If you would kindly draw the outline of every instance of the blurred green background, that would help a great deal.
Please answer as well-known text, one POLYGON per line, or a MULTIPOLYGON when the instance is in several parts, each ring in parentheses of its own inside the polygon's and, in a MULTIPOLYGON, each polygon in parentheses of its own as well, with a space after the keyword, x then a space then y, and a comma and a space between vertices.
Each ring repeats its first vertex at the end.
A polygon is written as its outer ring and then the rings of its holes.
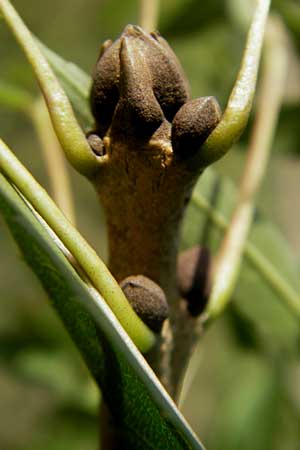
MULTIPOLYGON (((48 303, 45 294, 21 257, 1 218, 0 221, 0 450, 91 450, 97 448, 98 435, 98 394, 69 338, 48 303)), ((264 341, 256 334, 254 324, 242 318, 233 306, 205 336, 193 358, 188 376, 194 380, 183 404, 184 413, 209 450, 296 450, 300 449, 300 380, 299 343, 296 337, 284 344, 268 335, 264 341)), ((215 95, 224 107, 238 68, 253 0, 211 0, 207 3, 196 0, 161 0, 159 30, 175 50, 190 80, 193 96, 215 95)), ((290 67, 285 98, 273 149, 273 156, 259 201, 261 209, 278 225, 289 242, 291 252, 300 272, 300 210, 299 205, 300 149, 300 6, 297 0, 273 0, 273 9, 283 17, 290 36, 290 67)), ((42 0, 15 0, 14 4, 32 31, 50 48, 90 73, 96 60, 100 45, 107 38, 115 39, 127 23, 138 23, 138 3, 134 0, 42 0)), ((50 187, 36 136, 27 117, 0 104, 0 134, 44 186, 50 187)), ((70 169, 79 229, 103 257, 107 256, 104 218, 93 191, 85 180, 70 169)), ((21 87, 34 95, 38 92, 31 70, 3 21, 0 21, 0 81, 21 87)), ((241 170, 249 131, 247 131, 238 146, 216 166, 218 171, 236 181, 241 170)))

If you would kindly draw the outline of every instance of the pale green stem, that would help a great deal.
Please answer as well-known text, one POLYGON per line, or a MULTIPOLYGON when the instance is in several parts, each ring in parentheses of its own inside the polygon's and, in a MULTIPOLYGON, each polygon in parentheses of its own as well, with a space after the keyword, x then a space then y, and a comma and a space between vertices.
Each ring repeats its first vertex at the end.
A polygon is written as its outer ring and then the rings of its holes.
POLYGON ((16 11, 8 0, 0 0, 0 10, 5 20, 11 29, 24 52, 35 73, 46 102, 56 134, 65 153, 71 164, 80 172, 90 177, 97 170, 99 163, 96 156, 92 151, 76 119, 70 103, 65 93, 54 74, 47 61, 41 52, 34 38, 16 11))
POLYGON ((258 99, 257 114, 247 154, 244 170, 239 187, 237 204, 217 256, 213 278, 212 290, 205 313, 209 319, 213 319, 221 313, 231 299, 240 270, 242 255, 246 240, 252 223, 255 205, 255 199, 265 173, 268 163, 274 135, 283 97, 288 66, 286 46, 286 37, 279 19, 272 18, 269 22, 266 35, 265 57, 260 92, 258 99))
MULTIPOLYGON (((255 245, 248 241, 246 242, 243 250, 244 256, 255 269, 259 275, 263 278, 266 283, 280 299, 283 303, 296 317, 300 319, 300 293, 296 292, 288 281, 285 280, 277 269, 260 251, 255 245)), ((213 208, 206 199, 198 194, 194 194, 191 201, 200 209, 205 212, 205 214, 220 231, 226 231, 229 226, 229 222, 223 214, 213 208)))
POLYGON ((265 27, 270 5, 270 0, 257 0, 257 4, 249 31, 241 65, 239 73, 220 123, 208 138, 202 147, 199 156, 202 165, 206 166, 219 159, 226 153, 239 138, 247 124, 250 113, 255 92, 256 83, 265 27))
POLYGON ((139 23, 140 25, 145 31, 150 32, 155 31, 157 26, 158 21, 159 9, 159 0, 139 0, 140 9, 139 10, 139 23))
POLYGON ((39 97, 32 105, 28 111, 33 123, 40 142, 42 151, 50 182, 52 195, 53 199, 61 210, 73 225, 76 223, 73 199, 69 175, 68 174, 65 159, 63 155, 61 147, 53 130, 52 125, 49 119, 49 115, 43 99, 39 97))
POLYGON ((0 170, 18 189, 25 198, 35 209, 59 238, 75 259, 92 284, 101 294, 125 330, 139 349, 143 352, 148 351, 154 343, 154 335, 134 312, 118 284, 102 261, 77 230, 70 223, 41 186, 37 182, 19 161, 9 149, 4 142, 0 140, 0 170))

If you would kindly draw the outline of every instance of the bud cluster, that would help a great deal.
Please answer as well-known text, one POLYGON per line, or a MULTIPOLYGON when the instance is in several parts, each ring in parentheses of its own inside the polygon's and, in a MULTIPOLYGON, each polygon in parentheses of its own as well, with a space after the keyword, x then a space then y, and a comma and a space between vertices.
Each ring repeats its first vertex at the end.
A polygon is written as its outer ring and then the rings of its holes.
POLYGON ((177 58, 165 40, 157 33, 147 33, 137 26, 128 25, 116 42, 106 41, 102 47, 93 75, 93 83, 91 93, 91 107, 96 123, 96 132, 102 140, 107 134, 123 140, 135 138, 147 142, 161 126, 168 130, 168 138, 172 146, 174 154, 183 159, 187 159, 196 153, 220 120, 221 112, 215 97, 204 97, 194 100, 189 100, 189 90, 186 78, 177 58))

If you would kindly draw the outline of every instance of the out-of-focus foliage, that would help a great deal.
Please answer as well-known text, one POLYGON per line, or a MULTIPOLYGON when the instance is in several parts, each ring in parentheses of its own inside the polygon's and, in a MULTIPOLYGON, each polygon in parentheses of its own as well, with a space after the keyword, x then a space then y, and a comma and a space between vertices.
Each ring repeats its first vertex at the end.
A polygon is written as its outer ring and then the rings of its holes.
MULTIPOLYGON (((54 313, 47 304, 44 293, 32 274, 19 257, 2 221, 0 225, 0 293, 1 299, 0 338, 0 448, 7 450, 90 450, 94 449, 97 436, 97 394, 77 353, 54 313)), ((295 340, 287 341, 293 351, 287 352, 268 332, 264 335, 263 319, 258 317, 259 330, 254 324, 258 305, 264 306, 264 297, 258 298, 254 288, 252 316, 245 314, 252 306, 237 307, 238 297, 223 319, 211 329, 202 342, 191 363, 191 373, 197 365, 199 369, 191 390, 184 404, 184 412, 209 449, 281 450, 298 448, 300 440, 299 416, 300 412, 299 378, 300 372, 299 356, 295 340)), ((162 0, 160 30, 174 48, 190 79, 193 96, 216 95, 224 106, 238 68, 243 46, 251 0, 211 0, 205 3, 194 0, 162 0)), ((259 201, 261 209, 268 214, 270 219, 279 224, 290 243, 291 258, 297 261, 300 275, 299 195, 300 151, 300 8, 298 0, 273 0, 273 7, 283 18, 289 30, 290 40, 291 69, 286 89, 286 97, 275 139, 273 161, 259 201)), ((132 0, 71 0, 59 1, 15 0, 14 4, 34 33, 45 43, 67 59, 91 73, 101 42, 110 37, 114 39, 127 23, 137 23, 137 2, 132 0)), ((47 187, 47 179, 38 144, 30 123, 23 114, 0 105, 1 136, 17 151, 20 158, 39 180, 47 187)), ((79 228, 104 258, 107 250, 100 246, 105 237, 104 221, 93 191, 81 177, 72 172, 72 181, 78 213, 79 228)), ((0 21, 0 38, 1 82, 15 85, 32 95, 36 95, 37 89, 30 69, 6 27, 0 21)), ((245 133, 238 147, 217 164, 218 171, 237 181, 249 133, 245 133)), ((272 321, 279 318, 265 312, 268 330, 272 329, 272 321)), ((269 249, 276 239, 269 235, 269 249)), ((273 299, 268 297, 267 304, 271 308, 273 299)), ((245 287, 251 296, 251 284, 245 287)), ((284 324, 281 333, 285 336, 284 324)))

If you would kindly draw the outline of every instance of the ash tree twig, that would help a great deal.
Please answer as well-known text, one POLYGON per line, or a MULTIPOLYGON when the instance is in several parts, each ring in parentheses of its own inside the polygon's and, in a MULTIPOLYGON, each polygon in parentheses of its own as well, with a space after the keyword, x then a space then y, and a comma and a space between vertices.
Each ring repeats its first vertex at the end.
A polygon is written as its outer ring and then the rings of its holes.
MULTIPOLYGON (((181 218, 192 188, 203 168, 222 156, 239 137, 247 122, 254 93, 265 23, 270 4, 270 0, 258 0, 248 38, 241 69, 223 117, 216 100, 212 96, 191 100, 187 81, 179 62, 165 40, 158 33, 147 33, 137 26, 128 26, 115 42, 107 41, 102 48, 94 72, 90 100, 95 126, 88 143, 74 116, 68 100, 30 33, 8 0, 0 0, 0 9, 32 65, 44 94, 56 133, 70 162, 94 184, 107 217, 110 257, 109 268, 119 282, 130 276, 141 275, 151 279, 163 289, 170 307, 169 321, 162 330, 161 339, 148 359, 173 394, 178 390, 185 363, 199 334, 198 322, 186 309, 179 292, 176 279, 177 249, 181 218)), ((50 223, 69 249, 88 272, 89 278, 103 290, 103 274, 107 275, 107 269, 97 263, 94 267, 90 264, 94 257, 90 251, 84 255, 80 253, 84 246, 79 247, 72 230, 67 236, 63 221, 53 219, 36 198, 27 190, 28 199, 50 223)), ((142 336, 149 345, 152 338, 139 324, 142 336)), ((114 306, 120 312, 119 296, 116 292, 118 300, 114 306)), ((153 21, 154 14, 144 16, 153 21)), ((21 187, 28 189, 27 180, 21 187)), ((118 288, 113 284, 114 293, 118 288)))

